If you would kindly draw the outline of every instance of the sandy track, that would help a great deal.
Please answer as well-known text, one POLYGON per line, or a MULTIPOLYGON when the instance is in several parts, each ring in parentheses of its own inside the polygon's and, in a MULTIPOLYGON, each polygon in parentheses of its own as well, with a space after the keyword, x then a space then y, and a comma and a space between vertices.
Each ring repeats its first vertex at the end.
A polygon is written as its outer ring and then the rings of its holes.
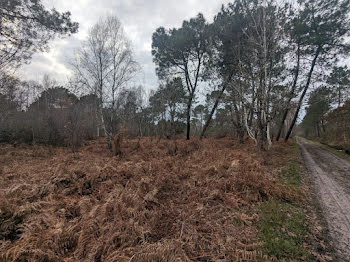
POLYGON ((350 261, 350 163, 344 160, 314 144, 302 138, 298 138, 298 142, 301 148, 305 164, 311 175, 325 218, 327 222, 330 234, 333 239, 337 256, 337 261, 350 261))

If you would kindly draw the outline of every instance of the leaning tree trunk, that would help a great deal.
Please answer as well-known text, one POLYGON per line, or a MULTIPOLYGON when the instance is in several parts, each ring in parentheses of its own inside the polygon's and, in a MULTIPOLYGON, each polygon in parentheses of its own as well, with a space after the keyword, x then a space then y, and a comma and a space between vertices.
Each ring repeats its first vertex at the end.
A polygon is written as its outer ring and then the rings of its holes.
POLYGON ((214 112, 215 112, 218 105, 223 92, 222 91, 219 95, 219 96, 216 100, 214 105, 212 109, 204 126, 201 133, 200 138, 201 139, 203 138, 207 129, 208 128, 213 116, 214 112))
POLYGON ((290 103, 291 102, 291 98, 289 98, 287 103, 287 107, 285 108, 283 116, 282 115, 282 120, 280 124, 278 132, 276 137, 276 141, 279 141, 281 135, 285 122, 286 119, 288 115, 290 103))
POLYGON ((307 82, 305 86, 302 94, 299 100, 297 109, 295 113, 292 121, 288 131, 285 138, 285 142, 287 142, 291 134, 297 119, 305 96, 311 82, 311 78, 316 64, 317 59, 321 51, 321 47, 318 47, 315 54, 308 76, 307 82))
POLYGON ((201 140, 204 136, 206 131, 209 126, 213 116, 219 103, 219 102, 226 87, 224 86, 220 92, 219 96, 218 96, 212 109, 204 126, 201 133, 200 138, 201 140))
POLYGON ((221 98, 223 94, 226 89, 228 82, 232 77, 233 73, 231 73, 228 79, 224 84, 216 100, 212 109, 204 126, 201 133, 200 138, 201 140, 204 136, 206 131, 209 126, 213 116, 219 103, 221 98))
POLYGON ((289 96, 286 107, 283 114, 281 123, 280 124, 277 136, 276 137, 276 141, 279 141, 283 127, 284 127, 285 121, 288 115, 290 104, 292 99, 295 92, 296 87, 298 79, 300 68, 300 45, 298 45, 297 54, 297 63, 296 68, 295 75, 291 91, 289 95, 289 96))

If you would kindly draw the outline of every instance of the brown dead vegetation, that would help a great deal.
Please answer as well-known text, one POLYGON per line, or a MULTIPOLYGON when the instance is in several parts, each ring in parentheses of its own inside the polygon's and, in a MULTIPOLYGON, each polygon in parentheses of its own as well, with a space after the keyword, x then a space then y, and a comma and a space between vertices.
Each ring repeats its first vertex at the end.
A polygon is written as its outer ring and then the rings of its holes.
POLYGON ((123 140, 123 155, 113 156, 104 141, 93 141, 73 156, 66 149, 52 149, 36 146, 0 147, 0 213, 0 261, 104 261, 108 262, 117 261, 243 261, 268 260, 260 250, 261 245, 257 239, 254 223, 258 218, 254 205, 269 198, 297 199, 299 194, 279 185, 274 176, 278 169, 273 162, 274 157, 288 150, 288 145, 277 145, 266 158, 257 154, 254 145, 242 146, 230 139, 177 140, 175 146, 173 141, 144 139, 123 140))
POLYGON ((122 154, 122 149, 121 151, 122 143, 123 135, 124 134, 120 133, 116 135, 115 136, 113 140, 113 151, 115 156, 123 155, 122 154))

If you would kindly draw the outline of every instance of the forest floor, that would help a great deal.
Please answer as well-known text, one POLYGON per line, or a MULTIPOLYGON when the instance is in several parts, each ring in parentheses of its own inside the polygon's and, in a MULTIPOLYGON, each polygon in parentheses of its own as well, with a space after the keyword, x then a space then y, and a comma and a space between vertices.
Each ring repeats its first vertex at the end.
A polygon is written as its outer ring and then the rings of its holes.
POLYGON ((329 229, 329 233, 333 240, 335 249, 337 254, 337 261, 350 261, 350 162, 336 155, 317 144, 301 138, 298 138, 307 169, 308 169, 317 195, 329 229))
POLYGON ((243 145, 229 138, 184 141, 180 139, 175 143, 170 140, 143 138, 139 139, 125 139, 122 147, 123 155, 117 158, 108 151, 106 142, 102 140, 88 142, 74 155, 66 148, 20 145, 15 148, 11 145, 0 145, 0 261, 38 261, 42 262, 79 261, 110 262, 167 261, 332 261, 325 233, 325 228, 310 200, 309 191, 302 168, 302 161, 298 146, 293 142, 276 144, 270 152, 258 153, 255 145, 247 142, 243 145))

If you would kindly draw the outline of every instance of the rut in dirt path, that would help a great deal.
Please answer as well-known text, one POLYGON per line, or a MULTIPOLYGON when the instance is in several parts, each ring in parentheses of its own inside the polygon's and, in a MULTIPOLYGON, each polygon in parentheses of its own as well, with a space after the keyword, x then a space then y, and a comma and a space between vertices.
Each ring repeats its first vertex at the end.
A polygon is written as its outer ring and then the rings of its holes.
POLYGON ((298 142, 301 148, 303 157, 307 168, 311 175, 321 207, 328 225, 330 236, 332 237, 337 255, 337 261, 350 261, 350 162, 342 159, 313 143, 302 138, 298 138, 298 142))

